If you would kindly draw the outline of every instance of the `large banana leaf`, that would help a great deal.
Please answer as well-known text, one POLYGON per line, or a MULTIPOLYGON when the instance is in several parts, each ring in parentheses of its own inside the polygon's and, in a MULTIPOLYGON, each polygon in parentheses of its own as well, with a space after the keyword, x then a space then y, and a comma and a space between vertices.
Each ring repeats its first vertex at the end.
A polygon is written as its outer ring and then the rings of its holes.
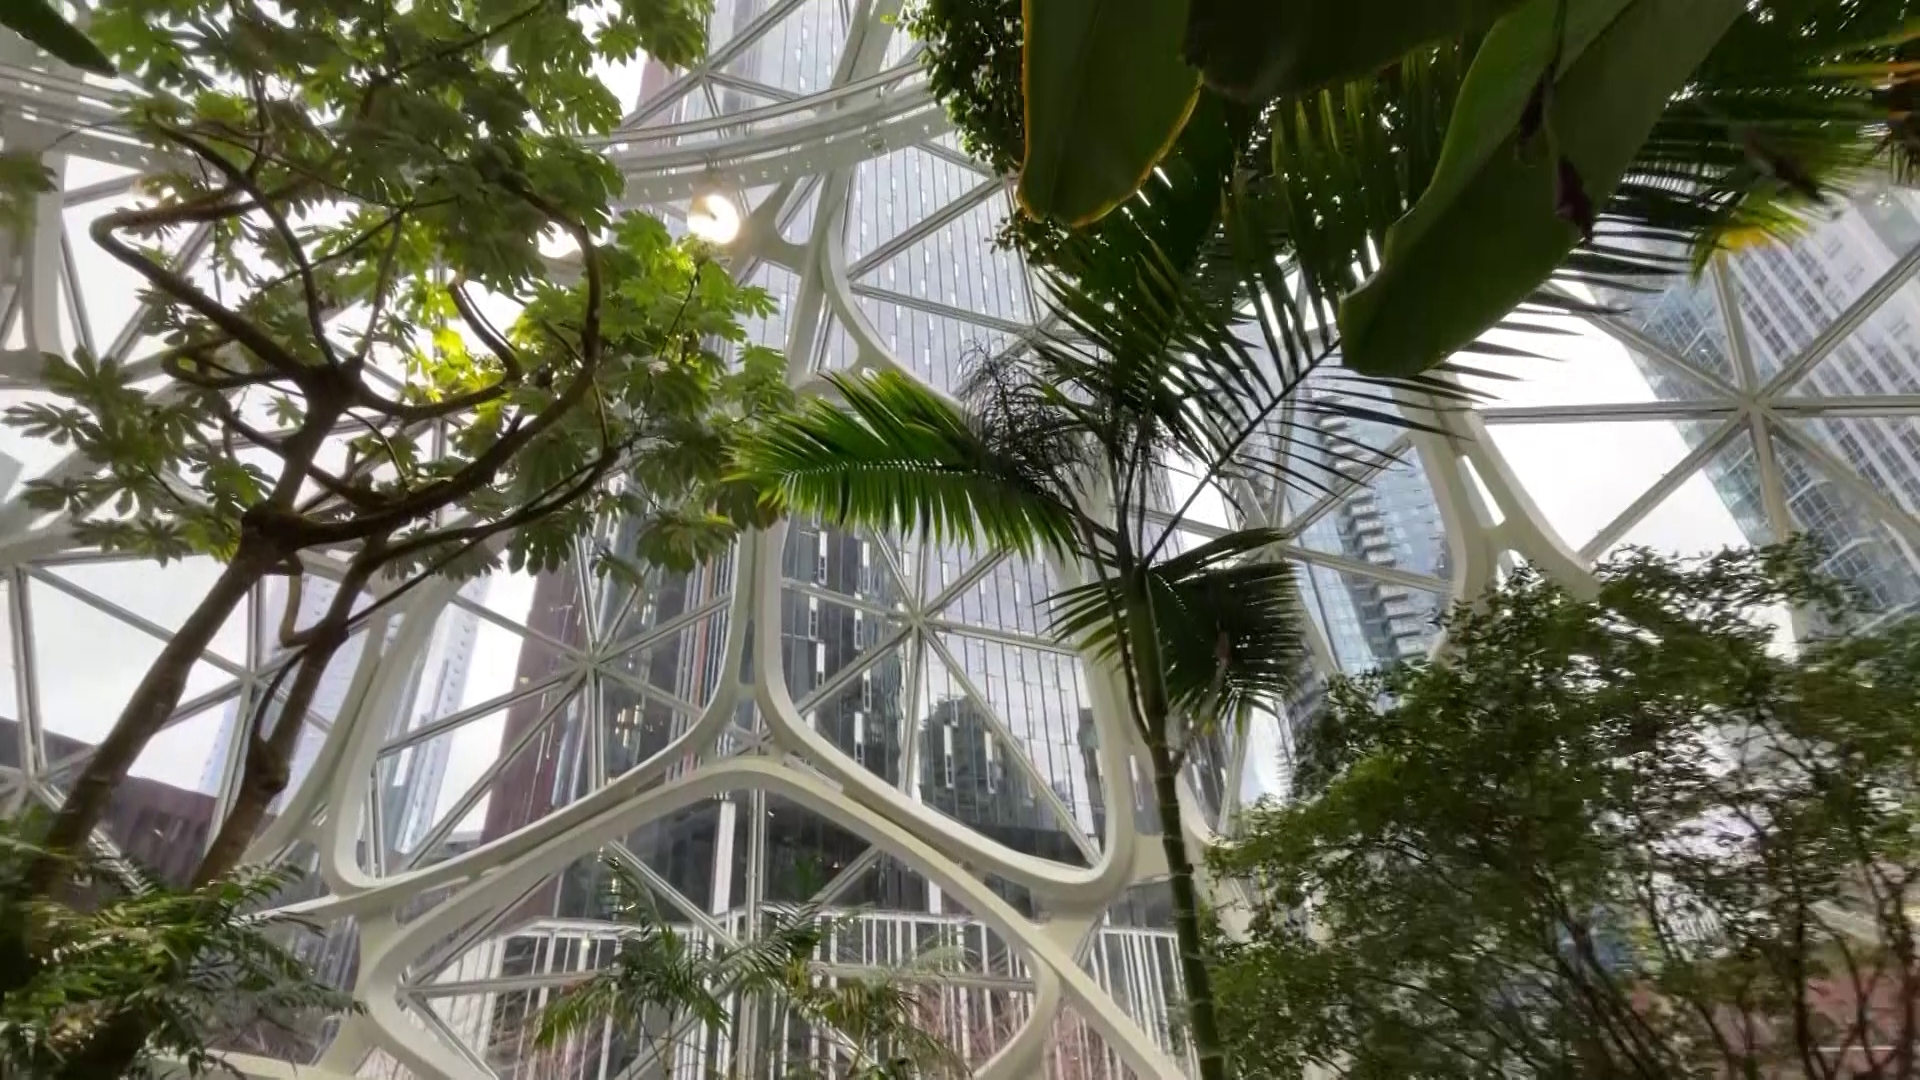
POLYGON ((0 0, 0 24, 18 33, 29 42, 70 65, 105 75, 115 75, 115 68, 101 50, 83 33, 62 17, 54 6, 46 0, 0 0))
POLYGON ((1558 0, 1532 0, 1499 23, 1482 44, 1461 91, 1434 179, 1411 212, 1389 231, 1381 269, 1342 303, 1340 318, 1346 361, 1355 369, 1372 374, 1410 374, 1428 369, 1484 333, 1535 292, 1583 238, 1581 228, 1564 213, 1569 187, 1595 206, 1609 199, 1671 99, 1746 6, 1739 0, 1569 0, 1562 28, 1558 0), (1555 34, 1562 31, 1557 78, 1544 111, 1546 133, 1523 146, 1522 119, 1556 53, 1555 34))
POLYGON ((1200 74, 1181 59, 1177 45, 1184 33, 1187 8, 1185 0, 1025 0, 1023 8, 1026 149, 1018 187, 1019 202, 1032 216, 1078 225, 1097 220, 1134 193, 1174 142, 1196 101, 1200 74))
POLYGON ((1327 85, 1363 77, 1394 63, 1413 48, 1487 27, 1518 4, 1517 0, 1247 0, 1191 0, 1184 53, 1188 62, 1201 70, 1208 87, 1239 100, 1255 102, 1305 93, 1327 85))

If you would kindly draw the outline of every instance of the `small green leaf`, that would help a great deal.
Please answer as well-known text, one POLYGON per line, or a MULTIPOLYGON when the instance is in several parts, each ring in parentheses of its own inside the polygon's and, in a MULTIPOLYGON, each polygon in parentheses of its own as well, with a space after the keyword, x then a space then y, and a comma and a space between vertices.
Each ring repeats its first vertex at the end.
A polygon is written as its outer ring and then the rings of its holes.
POLYGON ((1177 47, 1186 23, 1186 3, 1176 0, 1024 0, 1026 149, 1017 192, 1022 205, 1034 217, 1081 225, 1102 217, 1138 189, 1180 132, 1198 97, 1199 73, 1181 60, 1177 47))
POLYGON ((6 0, 0 7, 0 25, 12 29, 31 43, 70 65, 110 77, 116 73, 113 64, 87 36, 63 18, 48 0, 6 0))
MULTIPOLYGON (((1550 276, 1580 240, 1580 230, 1556 205, 1558 161, 1548 146, 1522 146, 1519 129, 1536 87, 1552 59, 1558 0, 1531 0, 1490 31, 1466 77, 1434 178, 1411 212, 1390 228, 1380 270, 1343 302, 1339 316, 1346 364, 1364 374, 1408 375, 1429 369, 1488 330, 1550 276)), ((1603 208, 1667 104, 1745 7, 1741 0, 1592 0, 1568 5, 1559 71, 1545 116, 1547 139, 1577 172, 1585 198, 1603 208)))
POLYGON ((1248 102, 1263 102, 1276 96, 1301 94, 1334 83, 1360 78, 1394 62, 1415 47, 1488 26, 1518 4, 1519 0, 1331 0, 1191 0, 1183 53, 1188 62, 1201 70, 1207 86, 1225 95, 1248 102))

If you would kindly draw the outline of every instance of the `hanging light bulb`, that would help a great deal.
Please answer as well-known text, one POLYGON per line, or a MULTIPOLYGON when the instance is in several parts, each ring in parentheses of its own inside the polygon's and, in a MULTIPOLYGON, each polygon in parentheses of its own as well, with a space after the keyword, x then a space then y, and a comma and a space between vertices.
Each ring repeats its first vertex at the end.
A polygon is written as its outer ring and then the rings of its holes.
POLYGON ((730 199, 717 190, 695 195, 690 205, 687 217, 688 230, 695 236, 717 246, 723 246, 733 241, 740 231, 741 219, 739 212, 730 199))

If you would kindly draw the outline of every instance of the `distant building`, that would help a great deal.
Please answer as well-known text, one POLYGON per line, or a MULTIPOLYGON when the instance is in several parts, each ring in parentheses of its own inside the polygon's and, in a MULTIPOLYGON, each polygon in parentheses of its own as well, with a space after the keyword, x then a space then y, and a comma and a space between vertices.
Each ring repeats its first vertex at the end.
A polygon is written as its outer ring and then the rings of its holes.
MULTIPOLYGON (((1385 569, 1401 570, 1446 581, 1450 575, 1449 554, 1440 510, 1418 460, 1409 454, 1338 497, 1333 507, 1303 530, 1298 542, 1306 549, 1324 551, 1385 569)), ((1309 563, 1301 568, 1302 597, 1343 670, 1351 674, 1425 656, 1438 632, 1436 620, 1444 611, 1441 594, 1309 563)), ((1347 459, 1362 454, 1361 447, 1383 449, 1393 441, 1393 431, 1380 422, 1323 412, 1315 415, 1300 454, 1321 459, 1342 472, 1353 471, 1347 459)))
MULTIPOLYGON (((1769 245, 1741 252, 1727 263, 1757 376, 1763 383, 1777 374, 1839 319, 1895 262, 1920 242, 1920 219, 1912 194, 1880 190, 1851 199, 1828 221, 1791 245, 1769 245)), ((1828 571, 1859 588, 1875 612, 1887 614, 1920 609, 1920 556, 1908 540, 1874 520, 1849 493, 1790 449, 1775 446, 1792 522, 1826 547, 1828 571)), ((1920 285, 1901 288, 1811 368, 1794 394, 1855 400, 1920 391, 1920 285)), ((1920 509, 1920 423, 1910 415, 1787 420, 1847 463, 1874 487, 1910 512, 1920 509)), ((1677 281, 1651 298, 1624 296, 1617 299, 1632 310, 1628 320, 1665 348, 1731 384, 1737 383, 1731 350, 1710 283, 1677 281)), ((1752 543, 1773 539, 1761 496, 1758 465, 1751 442, 1741 438, 1704 467, 1738 525, 1752 543)), ((1694 381, 1639 356, 1634 359, 1657 397, 1685 401, 1701 394, 1694 381)), ((1676 424, 1689 443, 1699 443, 1711 428, 1703 422, 1676 424)))
MULTIPOLYGON (((204 855, 216 809, 215 796, 148 778, 129 776, 117 785, 102 829, 134 864, 168 883, 184 884, 204 855)), ((12 719, 0 719, 0 773, 19 773, 19 724, 12 719)), ((91 749, 91 744, 47 730, 42 735, 49 760, 58 761, 91 749)))

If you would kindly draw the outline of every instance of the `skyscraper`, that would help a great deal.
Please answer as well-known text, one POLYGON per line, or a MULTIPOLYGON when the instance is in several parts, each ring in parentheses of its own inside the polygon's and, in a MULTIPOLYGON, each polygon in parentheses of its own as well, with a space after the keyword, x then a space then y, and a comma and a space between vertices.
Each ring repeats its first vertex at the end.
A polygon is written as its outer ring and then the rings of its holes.
MULTIPOLYGON (((1440 510, 1417 459, 1409 453, 1379 469, 1369 482, 1339 494, 1332 507, 1303 529, 1299 541, 1303 548, 1333 553, 1377 567, 1448 579, 1449 558, 1440 510)), ((1385 579, 1347 573, 1324 566, 1300 566, 1302 596, 1342 669, 1352 674, 1424 656, 1438 632, 1435 621, 1442 613, 1439 595, 1385 579)), ((1318 412, 1297 453, 1345 473, 1352 472, 1352 458, 1367 458, 1394 442, 1394 432, 1380 422, 1318 412)))
MULTIPOLYGON (((1793 243, 1768 245, 1737 253, 1724 264, 1756 383, 1792 396, 1868 403, 1888 395, 1920 393, 1920 295, 1911 284, 1897 290, 1856 324, 1829 331, 1920 239, 1920 216, 1911 193, 1874 189, 1839 204, 1828 218, 1793 243)), ((1920 608, 1920 555, 1909 538, 1877 521, 1832 475, 1789 444, 1773 440, 1791 522, 1823 545, 1826 570, 1859 589, 1871 611, 1883 615, 1920 608)), ((1887 499, 1910 512, 1920 507, 1920 422, 1889 409, 1882 415, 1810 412, 1779 421, 1827 450, 1887 499)), ((1630 310, 1629 321, 1653 340, 1709 376, 1737 386, 1742 379, 1715 291, 1707 281, 1681 281, 1648 298, 1614 296, 1630 310)), ((1747 539, 1758 544, 1772 539, 1755 446, 1743 439, 1709 460, 1705 470, 1747 539)), ((1636 354, 1636 362, 1656 396, 1675 401, 1697 400, 1705 394, 1701 381, 1636 354)), ((1689 443, 1698 444, 1712 429, 1706 422, 1681 422, 1678 427, 1689 443)))

